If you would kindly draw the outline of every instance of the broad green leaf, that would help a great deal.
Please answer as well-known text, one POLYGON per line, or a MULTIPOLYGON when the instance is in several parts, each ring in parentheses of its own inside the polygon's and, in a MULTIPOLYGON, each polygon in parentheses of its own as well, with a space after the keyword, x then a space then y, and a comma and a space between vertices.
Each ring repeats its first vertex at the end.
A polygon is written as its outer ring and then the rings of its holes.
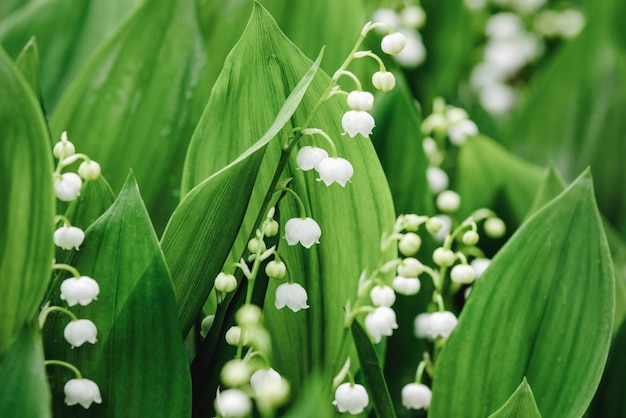
POLYGON ((372 140, 380 159, 387 178, 397 212, 402 213, 432 214, 434 209, 433 204, 434 200, 426 178, 426 171, 428 163, 422 147, 421 118, 404 77, 398 76, 396 87, 392 91, 380 96, 372 113, 377 123, 376 128, 372 136, 372 140))
POLYGON ((590 17, 582 34, 564 47, 531 86, 528 98, 520 112, 512 119, 505 136, 506 145, 520 155, 542 165, 553 162, 566 179, 571 179, 589 165, 594 172, 595 185, 598 204, 602 212, 624 237, 626 233, 626 193, 617 193, 626 182, 626 167, 623 163, 624 137, 623 110, 626 106, 626 49, 618 44, 617 33, 623 31, 623 23, 613 19, 624 7, 621 1, 593 2, 596 10, 590 17))
MULTIPOLYGON (((94 278, 99 283, 100 293, 97 300, 84 307, 78 305, 69 309, 80 318, 90 319, 98 327, 98 342, 72 349, 62 337, 68 318, 63 314, 51 313, 44 327, 47 357, 68 361, 78 367, 84 377, 91 379, 99 385, 103 401, 101 405, 94 405, 87 411, 79 407, 68 407, 63 402, 62 386, 69 377, 65 370, 50 369, 55 415, 66 417, 170 416, 175 417, 189 416, 191 408, 191 382, 177 315, 175 300, 167 267, 135 181, 131 176, 112 207, 87 229, 84 243, 71 260, 80 273, 94 278)), ((50 299, 54 305, 66 305, 59 298, 59 286, 67 274, 58 277, 52 287, 50 299)))
POLYGON ((358 321, 354 320, 352 324, 351 329, 353 339, 358 355, 362 373, 366 384, 369 389, 370 398, 377 417, 382 418, 393 418, 396 416, 393 404, 391 400, 390 394, 377 357, 376 352, 369 337, 358 321))
POLYGON ((491 208, 501 217, 507 221, 507 226, 512 230, 521 223, 528 211, 536 193, 536 189, 542 178, 542 169, 515 156, 489 138, 480 136, 469 140, 461 147, 458 158, 458 164, 455 190, 461 195, 461 207, 459 211, 461 217, 469 216, 474 210, 484 207, 491 208))
POLYGON ((29 323, 25 325, 16 338, 4 353, 0 354, 0 379, 3 383, 0 392, 0 417, 30 417, 45 418, 52 417, 50 393, 44 365, 44 356, 41 338, 41 333, 36 324, 29 323))
POLYGON ((0 354, 5 350, 27 322, 35 316, 41 299, 44 295, 50 274, 53 255, 52 239, 54 210, 52 153, 50 148, 45 122, 38 103, 27 83, 0 47, 0 283, 0 354))
POLYGON ((332 400, 330 397, 329 383, 320 375, 316 374, 309 377, 306 382, 300 395, 294 404, 282 417, 285 418, 308 418, 331 417, 335 408, 332 405, 332 400))
MULTIPOLYGON (((390 229, 394 216, 389 191, 371 143, 367 139, 342 137, 341 118, 346 109, 345 98, 333 97, 325 103, 313 117, 309 127, 321 128, 335 140, 339 155, 352 163, 355 173, 351 183, 344 188, 335 184, 328 187, 317 181, 315 173, 296 170, 295 155, 290 156, 283 178, 292 177, 291 187, 302 197, 308 215, 318 222, 322 231, 321 243, 308 250, 297 247, 286 247, 282 239, 279 245, 280 256, 287 261, 295 280, 307 289, 311 309, 297 313, 273 308, 276 283, 270 283, 265 317, 273 335, 275 368, 284 373, 296 391, 310 370, 331 363, 327 370, 341 367, 345 359, 340 337, 344 332, 341 322, 335 319, 343 316, 343 307, 347 299, 353 295, 361 270, 368 267, 378 259, 378 243, 383 229, 390 229), (291 341, 287 348, 281 341, 291 341), (344 237, 360 237, 354 241, 344 237)), ((216 83, 208 107, 192 141, 186 162, 183 190, 187 190, 223 167, 251 146, 270 124, 281 103, 311 63, 281 32, 269 14, 257 4, 245 34, 225 67, 229 84, 216 83)), ((241 256, 259 213, 282 154, 281 144, 276 141, 268 145, 242 227, 232 252, 232 260, 241 256)), ((328 75, 318 73, 288 128, 301 126, 330 82, 328 75)), ((286 198, 280 203, 281 216, 284 221, 299 214, 292 198, 286 198)), ((298 146, 317 144, 327 147, 320 139, 302 138, 298 146)))
POLYGON ((41 80, 44 102, 52 110, 62 93, 87 60, 102 42, 112 34, 140 3, 140 0, 93 0, 77 2, 72 0, 33 0, 24 3, 0 22, 0 41, 11 57, 17 57, 23 46, 34 36, 39 44, 42 71, 41 80))
POLYGON ((108 183, 101 175, 99 178, 93 181, 86 181, 78 198, 69 205, 64 215, 71 221, 72 225, 85 229, 95 221, 113 204, 115 197, 108 183))
POLYGON ((16 60, 16 65, 19 69, 22 75, 28 83, 33 93, 39 98, 40 94, 39 73, 39 54, 36 41, 32 37, 26 44, 16 60))
POLYGON ((553 166, 550 166, 544 174, 542 181, 540 182, 531 206, 528 211, 526 216, 529 217, 539 210, 562 192, 566 188, 566 184, 560 175, 553 166))
POLYGON ((132 169, 142 187, 142 193, 159 234, 177 203, 181 164, 188 141, 208 97, 209 92, 201 77, 206 58, 201 48, 193 1, 152 0, 146 3, 99 49, 70 86, 58 104, 50 122, 54 139, 65 130, 78 149, 100 163, 103 173, 115 191, 119 190, 125 179, 125 173, 132 169))
MULTIPOLYGON (((220 271, 227 257, 239 231, 267 145, 289 121, 318 71, 322 56, 321 53, 316 62, 311 66, 286 100, 267 132, 251 147, 230 164, 201 183, 187 194, 172 216, 164 233, 162 244, 164 252, 172 273, 183 335, 190 329, 194 320, 212 289, 214 279, 220 271), (239 193, 231 193, 236 189, 239 193)), ((194 138, 202 137, 204 129, 211 125, 213 114, 213 106, 218 106, 222 99, 220 89, 230 84, 227 70, 216 84, 216 88, 194 138)), ((190 150, 190 155, 194 155, 193 141, 190 150)), ((232 58, 239 53, 234 50, 232 58)))
POLYGON ((461 416, 470 418, 487 416, 501 406, 525 376, 534 390, 537 405, 544 416, 582 417, 599 383, 605 363, 611 338, 614 306, 614 276, 608 246, 594 198, 591 176, 587 171, 572 185, 527 221, 498 253, 483 277, 477 282, 460 317, 457 328, 448 340, 437 360, 434 379, 433 400, 429 414, 430 418, 461 416))
POLYGON ((522 382, 504 405, 495 412, 488 417, 490 418, 541 418, 541 414, 537 406, 531 389, 525 377, 522 382))

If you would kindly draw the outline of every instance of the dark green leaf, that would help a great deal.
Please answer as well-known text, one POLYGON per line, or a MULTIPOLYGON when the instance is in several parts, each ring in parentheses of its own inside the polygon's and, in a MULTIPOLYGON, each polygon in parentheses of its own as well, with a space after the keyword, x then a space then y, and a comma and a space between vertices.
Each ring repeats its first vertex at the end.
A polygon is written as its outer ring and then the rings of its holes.
POLYGON ((0 416, 5 417, 43 418, 52 417, 50 392, 45 371, 43 349, 41 339, 41 333, 36 324, 26 324, 17 337, 8 348, 0 357, 0 379, 3 383, 0 392, 0 416))
POLYGON ((376 354, 369 337, 358 321, 354 320, 351 327, 352 335, 358 355, 362 373, 366 384, 369 389, 370 398, 372 402, 377 417, 382 418, 394 418, 396 415, 389 391, 376 354))
MULTIPOLYGON (((46 353, 49 358, 65 360, 77 366, 84 376, 96 382, 102 392, 103 405, 94 405, 87 411, 75 406, 71 407, 64 405, 61 387, 67 379, 67 374, 52 374, 51 379, 54 397, 55 415, 66 417, 114 417, 127 416, 140 417, 160 416, 183 417, 191 415, 191 382, 179 326, 172 286, 166 264, 134 179, 131 176, 112 207, 86 230, 86 240, 70 262, 84 275, 88 275, 98 281, 100 288, 99 299, 84 307, 78 306, 70 308, 78 317, 92 320, 98 328, 98 342, 72 349, 61 336, 68 319, 65 315, 54 313, 49 316, 45 328, 46 353)), ((59 285, 66 275, 61 275, 53 285, 50 299, 55 304, 66 304, 59 299, 59 285)))
POLYGON ((531 389, 525 377, 522 382, 501 408, 489 416, 489 418, 541 418, 541 414, 537 406, 531 389))
POLYGON ((458 326, 447 342, 437 360, 430 417, 484 417, 502 405, 525 375, 534 389, 538 407, 544 416, 582 416, 596 390, 606 359, 611 338, 614 307, 614 275, 607 242, 593 196, 592 178, 588 172, 526 222, 500 251, 482 278, 478 281, 460 317, 458 326))
POLYGON ((34 317, 49 280, 53 251, 52 243, 54 208, 52 155, 44 119, 37 101, 26 82, 0 47, 0 232, 0 321, 0 354, 6 349, 27 321, 34 317))

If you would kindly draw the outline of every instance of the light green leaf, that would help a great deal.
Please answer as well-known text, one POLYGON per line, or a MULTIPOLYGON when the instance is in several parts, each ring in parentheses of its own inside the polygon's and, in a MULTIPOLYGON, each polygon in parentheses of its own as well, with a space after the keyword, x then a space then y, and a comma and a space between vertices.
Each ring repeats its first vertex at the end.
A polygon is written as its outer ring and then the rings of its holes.
POLYGON ((50 390, 45 372, 43 347, 41 340, 41 333, 36 324, 26 324, 16 338, 4 353, 0 355, 0 379, 3 383, 0 389, 0 417, 28 417, 45 418, 52 417, 51 408, 50 390))
POLYGON ((39 69, 39 53, 35 39, 33 36, 26 44, 16 60, 16 65, 19 69, 22 75, 28 83, 33 93, 40 99, 39 69))
POLYGON ((49 279, 53 254, 52 240, 54 209, 52 157, 45 122, 38 103, 26 82, 0 47, 0 232, 0 321, 0 354, 5 350, 27 322, 35 316, 49 279))
MULTIPOLYGON (((189 416, 191 409, 191 384, 188 365, 182 341, 170 277, 154 231, 134 180, 131 176, 114 204, 106 213, 87 229, 84 243, 71 261, 81 274, 91 276, 99 283, 100 293, 97 300, 85 307, 77 306, 70 308, 79 318, 89 318, 98 327, 98 342, 72 349, 61 336, 68 319, 64 314, 51 313, 44 327, 47 356, 51 358, 65 360, 77 366, 85 377, 93 380, 99 385, 103 400, 102 405, 93 405, 87 412, 81 408, 66 406, 63 402, 62 386, 69 377, 64 370, 50 369, 54 400, 55 415, 66 417, 170 416, 175 417, 189 416)), ((66 305, 59 298, 59 287, 66 274, 57 278, 52 287, 50 299, 54 304, 66 305)))
POLYGON ((503 404, 525 375, 533 388, 538 407, 544 416, 582 416, 596 390, 606 359, 611 338, 614 306, 614 276, 607 243, 593 196, 592 178, 587 171, 577 181, 525 223, 495 257, 486 273, 477 283, 459 319, 459 323, 438 357, 434 376, 433 401, 429 414, 431 418, 462 416, 470 418, 487 416, 503 404))
POLYGON ((489 138, 481 136, 468 140, 461 148, 458 159, 458 165, 455 190, 461 195, 461 207, 459 211, 461 218, 468 216, 476 209, 487 207, 492 209, 507 222, 507 226, 511 229, 521 224, 528 211, 536 193, 536 189, 542 178, 542 169, 515 156, 489 138))
POLYGON ((60 101, 51 120, 51 128, 55 139, 65 130, 78 149, 100 163, 103 173, 115 191, 119 190, 125 179, 125 173, 132 169, 142 187, 144 199, 154 221, 157 232, 161 232, 177 202, 182 160, 190 137, 210 92, 201 77, 206 58, 201 48, 193 1, 187 0, 175 2, 167 0, 152 0, 143 6, 100 48, 70 86, 60 101))
POLYGON ((370 398, 377 417, 382 418, 395 418, 396 415, 389 391, 376 354, 369 337, 358 321, 354 320, 352 324, 351 329, 352 335, 358 355, 362 373, 366 384, 369 389, 370 398))
POLYGON ((141 2, 141 0, 93 0, 77 2, 72 0, 40 0, 25 2, 0 22, 0 41, 11 57, 17 57, 23 47, 32 36, 38 40, 41 60, 41 68, 46 69, 41 74, 41 80, 44 102, 50 109, 54 108, 62 93, 88 59, 104 40, 111 35, 141 2))
POLYGON ((541 418, 541 414, 537 406, 531 389, 525 377, 522 382, 501 408, 489 416, 489 418, 541 418))

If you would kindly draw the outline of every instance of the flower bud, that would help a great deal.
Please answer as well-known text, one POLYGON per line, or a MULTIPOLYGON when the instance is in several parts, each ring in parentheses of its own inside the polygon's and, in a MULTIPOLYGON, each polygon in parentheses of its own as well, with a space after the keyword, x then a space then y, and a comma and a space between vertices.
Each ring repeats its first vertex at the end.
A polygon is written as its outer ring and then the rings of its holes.
POLYGON ((101 395, 97 384, 89 379, 82 378, 80 379, 71 379, 64 384, 65 404, 69 406, 80 404, 83 408, 88 409, 94 402, 98 404, 102 403, 101 395))
POLYGON ((309 146, 305 146, 300 148, 297 154, 296 158, 296 162, 299 169, 306 171, 313 169, 317 169, 318 166, 321 161, 329 157, 328 153, 322 148, 309 146))
POLYGON ((281 406, 287 401, 290 389, 289 384, 278 372, 271 368, 266 370, 262 369, 256 371, 250 379, 250 384, 255 391, 257 404, 261 410, 269 412, 281 406))
POLYGON ((209 315, 202 319, 201 324, 201 328, 200 333, 202 337, 206 337, 215 320, 215 315, 209 315))
POLYGON ((460 205, 460 196, 456 192, 449 190, 441 192, 437 197, 436 202, 437 208, 443 212, 449 213, 457 211, 460 205))
POLYGON ((408 278, 401 276, 396 276, 393 281, 393 289, 398 293, 403 295, 408 296, 414 295, 418 293, 421 287, 421 283, 419 279, 414 277, 412 278, 408 278))
POLYGON ((249 340, 247 334, 242 332, 242 329, 238 326, 231 326, 227 331, 225 335, 225 339, 228 344, 232 346, 238 346, 240 342, 244 345, 248 345, 249 340))
POLYGON ((406 44, 405 36, 401 33, 394 33, 384 36, 381 42, 381 48, 383 52, 389 55, 395 55, 401 52, 404 48, 406 44))
POLYGON ((286 274, 286 266, 284 262, 280 261, 273 260, 268 263, 265 268, 265 272, 268 277, 274 279, 283 279, 286 274))
POLYGON ((74 200, 80 195, 80 191, 82 186, 82 181, 79 175, 75 173, 69 172, 60 175, 60 177, 55 180, 54 185, 55 194, 58 199, 62 201, 69 202, 74 200))
POLYGON ((485 233, 492 238, 498 238, 503 237, 506 232, 506 226, 502 219, 494 217, 495 218, 490 218, 485 221, 484 226, 485 233))
POLYGON ((350 181, 350 180, 354 173, 353 167, 348 160, 341 158, 326 158, 319 163, 317 170, 320 176, 319 180, 324 182, 327 187, 336 182, 343 187, 350 181))
POLYGON ((438 217, 432 217, 427 221, 425 226, 426 226, 427 231, 431 234, 435 234, 438 232, 444 227, 444 223, 442 219, 438 217))
POLYGON ((347 101, 348 106, 353 110, 358 111, 368 111, 372 109, 374 104, 374 96, 370 92, 364 91, 353 91, 348 94, 347 101))
POLYGON ((62 226, 55 231, 53 237, 54 244, 61 248, 66 250, 70 250, 74 247, 78 251, 80 246, 83 243, 85 236, 84 232, 79 228, 71 226, 62 226))
POLYGON ((97 341, 97 329, 95 325, 92 321, 85 319, 80 319, 76 320, 73 320, 68 323, 64 330, 64 336, 68 343, 70 343, 72 347, 81 347, 86 341, 94 345, 97 341))
POLYGON ((218 391, 215 400, 214 406, 219 415, 224 418, 243 418, 248 416, 252 410, 252 403, 249 397, 243 392, 237 389, 229 389, 224 391, 218 391))
POLYGON ((266 246, 265 242, 261 239, 256 238, 252 238, 248 243, 247 247, 249 251, 253 254, 256 254, 257 252, 262 253, 266 250, 266 246))
POLYGON ((222 272, 220 272, 216 278, 214 282, 214 287, 216 291, 227 293, 234 291, 237 287, 237 280, 235 276, 231 274, 227 274, 222 272))
POLYGON ((235 315, 235 318, 238 325, 244 328, 253 328, 259 326, 261 322, 262 312, 261 308, 256 305, 252 304, 245 304, 239 308, 235 315))
POLYGON ((475 280, 476 276, 475 270, 469 265, 463 264, 459 264, 454 266, 451 270, 450 275, 452 281, 459 284, 470 284, 475 280))
POLYGON ((405 234, 400 240, 398 244, 398 248, 401 254, 406 255, 404 256, 409 256, 413 255, 417 253, 421 247, 422 241, 420 237, 414 233, 410 232, 405 234))
POLYGON ((451 266, 454 262, 456 258, 454 252, 448 249, 442 247, 438 247, 433 253, 433 261, 438 265, 443 267, 447 266, 451 266))
POLYGON ((383 72, 378 71, 373 74, 372 79, 372 83, 375 88, 384 92, 392 90, 395 86, 396 82, 395 77, 392 73, 387 71, 383 72))
POLYGON ((263 222, 262 230, 263 234, 267 237, 272 237, 277 235, 279 229, 279 225, 277 221, 273 219, 269 219, 263 222))
POLYGON ((462 241, 465 245, 472 246, 476 245, 477 244, 479 240, 479 234, 472 230, 469 230, 464 233, 462 237, 462 241))
POLYGON ((239 387, 248 383, 251 375, 252 375, 252 368, 248 363, 238 359, 233 359, 224 364, 220 374, 220 378, 223 384, 230 387, 239 387))
POLYGON ((394 290, 388 286, 384 286, 376 285, 371 289, 370 294, 370 298, 372 302, 375 306, 384 306, 391 307, 395 303, 396 297, 394 290))
POLYGON ((418 29, 423 26, 426 21, 426 14, 423 8, 419 6, 406 6, 401 12, 401 20, 403 25, 411 28, 418 29))
POLYGON ((360 134, 364 137, 368 138, 374 128, 375 124, 374 118, 366 111, 354 110, 346 112, 342 118, 342 126, 345 132, 352 138, 359 134, 360 134))
POLYGON ((429 407, 431 402, 432 394, 431 390, 426 385, 419 383, 411 383, 403 387, 401 393, 402 403, 405 408, 418 410, 423 409, 427 410, 429 407))
POLYGON ((408 257, 403 259, 400 263, 397 268, 398 275, 409 278, 413 278, 417 277, 424 271, 424 267, 422 263, 418 260, 412 257, 408 257))
POLYGON ((62 160, 66 158, 75 154, 75 147, 72 142, 68 141, 60 141, 55 144, 53 150, 53 154, 57 159, 62 160))
POLYGON ((449 179, 447 173, 439 167, 432 166, 428 168, 426 173, 429 186, 431 190, 434 194, 440 193, 445 190, 446 190, 449 184, 449 179))
POLYGON ((83 161, 80 165, 78 169, 78 173, 83 179, 88 180, 94 180, 98 178, 101 174, 101 170, 100 166, 96 161, 91 160, 89 161, 83 161))

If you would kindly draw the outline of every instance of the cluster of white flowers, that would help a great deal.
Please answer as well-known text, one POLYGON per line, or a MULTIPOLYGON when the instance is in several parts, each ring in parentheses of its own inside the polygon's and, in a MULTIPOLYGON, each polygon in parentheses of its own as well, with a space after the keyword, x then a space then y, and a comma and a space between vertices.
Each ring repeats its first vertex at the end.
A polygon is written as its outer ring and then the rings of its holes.
MULTIPOLYGON (((393 55, 397 63, 406 68, 415 68, 422 64, 426 57, 426 50, 419 30, 423 27, 426 22, 426 14, 423 8, 418 4, 405 4, 398 10, 390 8, 379 8, 374 12, 372 17, 374 21, 385 23, 403 35, 405 39, 405 46, 403 50, 393 55)), ((384 42, 381 46, 383 51, 387 53, 388 49, 384 42)), ((381 33, 383 28, 378 28, 381 33)))
POLYGON ((79 196, 83 184, 83 180, 95 180, 100 176, 101 170, 99 164, 83 154, 77 154, 73 143, 68 140, 66 131, 61 134, 61 140, 54 145, 53 152, 54 156, 59 160, 54 176, 54 190, 56 195, 59 200, 67 202, 74 201, 79 196), (78 169, 78 174, 71 172, 61 173, 62 169, 81 159, 83 160, 78 169))
MULTIPOLYGON (((576 9, 553 10, 544 8, 546 0, 493 0, 498 11, 486 19, 485 33, 486 37, 482 59, 473 69, 470 79, 471 86, 477 92, 481 105, 488 111, 497 115, 509 114, 518 103, 521 92, 518 77, 522 70, 542 56, 545 48, 545 38, 569 39, 575 37, 582 29, 585 23, 584 15, 576 9)), ((488 2, 471 0, 466 2, 469 7, 483 14, 488 2)))

